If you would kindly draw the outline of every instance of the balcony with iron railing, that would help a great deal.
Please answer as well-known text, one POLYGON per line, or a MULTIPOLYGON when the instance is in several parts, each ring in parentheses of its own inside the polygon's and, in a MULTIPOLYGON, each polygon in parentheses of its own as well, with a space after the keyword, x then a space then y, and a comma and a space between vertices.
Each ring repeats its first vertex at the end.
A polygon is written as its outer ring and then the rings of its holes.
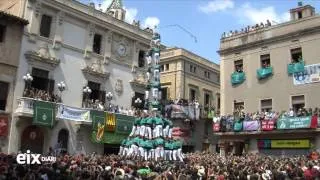
MULTIPOLYGON (((42 100, 26 97, 20 97, 22 98, 17 98, 17 107, 14 112, 16 116, 29 117, 33 117, 34 113, 34 107, 35 101, 42 101, 42 100)), ((55 104, 56 112, 56 119, 60 119, 59 108, 59 107, 63 106, 70 107, 62 103, 50 102, 54 104, 55 104)), ((84 111, 86 110, 88 111, 93 110, 97 110, 104 111, 104 109, 102 110, 98 108, 90 107, 91 108, 87 108, 69 107, 80 111, 84 111)), ((123 114, 131 117, 135 115, 131 114, 126 113, 128 112, 121 111, 123 112, 116 111, 118 112, 111 112, 114 113, 119 114, 123 114)), ((49 101, 45 101, 43 102, 47 102, 49 101)), ((91 122, 91 119, 90 120, 91 122)))

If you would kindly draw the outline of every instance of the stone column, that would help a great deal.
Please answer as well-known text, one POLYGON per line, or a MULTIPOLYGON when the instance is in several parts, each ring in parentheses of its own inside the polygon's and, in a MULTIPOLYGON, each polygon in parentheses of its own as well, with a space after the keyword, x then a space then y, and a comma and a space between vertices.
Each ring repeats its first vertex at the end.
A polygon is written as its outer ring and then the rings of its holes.
POLYGON ((53 48, 56 49, 60 49, 61 47, 62 40, 63 34, 63 26, 62 26, 64 21, 65 13, 61 11, 57 14, 57 15, 55 19, 55 32, 53 44, 53 48))
POLYGON ((92 46, 93 48, 93 42, 95 31, 95 24, 91 23, 90 23, 87 28, 87 32, 86 43, 84 57, 88 59, 92 58, 91 57, 92 51, 93 51, 92 46))
POLYGON ((224 158, 225 154, 225 145, 223 144, 218 145, 220 146, 220 156, 223 156, 224 158))
POLYGON ((36 41, 36 37, 38 36, 40 28, 41 20, 42 11, 41 13, 42 4, 41 0, 37 0, 29 7, 32 9, 31 16, 30 20, 31 19, 30 23, 28 27, 29 37, 29 41, 35 43, 36 41))
POLYGON ((133 46, 133 56, 132 63, 132 67, 135 69, 134 67, 138 67, 138 63, 139 55, 140 47, 138 42, 136 41, 134 41, 133 46))
POLYGON ((112 40, 113 32, 109 30, 105 33, 105 37, 106 41, 105 39, 104 52, 104 63, 107 64, 108 64, 112 54, 112 40))
POLYGON ((174 91, 175 89, 175 92, 170 93, 172 94, 172 98, 175 99, 180 98, 184 98, 188 99, 190 97, 184 97, 185 89, 184 78, 184 74, 182 73, 184 68, 183 66, 183 62, 182 61, 178 61, 176 65, 176 82, 177 83, 173 84, 174 88, 171 89, 174 91))

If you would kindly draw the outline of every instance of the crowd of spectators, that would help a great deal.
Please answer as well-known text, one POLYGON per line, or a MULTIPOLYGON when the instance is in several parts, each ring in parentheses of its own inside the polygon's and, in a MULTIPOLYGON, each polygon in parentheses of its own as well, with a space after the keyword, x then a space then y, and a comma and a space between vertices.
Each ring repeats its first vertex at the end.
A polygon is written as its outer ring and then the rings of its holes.
POLYGON ((311 124, 314 123, 318 124, 317 122, 313 122, 312 117, 318 117, 320 113, 320 110, 317 108, 312 109, 312 108, 307 109, 305 108, 300 108, 295 111, 293 108, 290 108, 289 111, 275 112, 277 111, 261 111, 263 112, 258 111, 254 113, 245 113, 243 109, 244 108, 240 108, 232 115, 221 116, 218 114, 213 115, 213 123, 220 123, 221 128, 226 130, 227 131, 231 130, 232 132, 233 127, 232 127, 235 122, 254 121, 258 121, 261 126, 261 121, 266 121, 271 120, 275 122, 276 123, 278 119, 283 118, 305 117, 311 116, 311 124))
POLYGON ((241 34, 250 33, 248 32, 256 31, 261 29, 266 28, 271 26, 271 22, 268 20, 267 19, 266 23, 261 22, 260 24, 257 24, 253 26, 249 26, 249 25, 246 27, 241 29, 240 31, 236 30, 234 31, 230 30, 229 33, 225 32, 223 33, 221 38, 223 39, 226 38, 241 34))
POLYGON ((186 154, 184 162, 172 161, 162 161, 158 162, 150 161, 126 160, 117 155, 106 155, 102 156, 94 154, 90 155, 68 155, 58 156, 55 163, 36 165, 19 165, 16 161, 15 155, 1 155, 0 164, 0 179, 16 180, 20 179, 33 180, 37 179, 50 180, 52 179, 57 180, 77 179, 86 180, 99 180, 130 179, 134 180, 139 179, 176 180, 225 180, 223 179, 237 180, 312 180, 320 178, 318 156, 306 156, 284 157, 266 156, 255 154, 248 154, 241 156, 228 155, 228 159, 215 153, 190 153, 186 154))
POLYGON ((33 98, 34 99, 38 100, 54 102, 59 103, 61 102, 61 98, 56 94, 50 93, 46 91, 34 88, 29 88, 31 89, 26 88, 23 93, 23 97, 33 98))

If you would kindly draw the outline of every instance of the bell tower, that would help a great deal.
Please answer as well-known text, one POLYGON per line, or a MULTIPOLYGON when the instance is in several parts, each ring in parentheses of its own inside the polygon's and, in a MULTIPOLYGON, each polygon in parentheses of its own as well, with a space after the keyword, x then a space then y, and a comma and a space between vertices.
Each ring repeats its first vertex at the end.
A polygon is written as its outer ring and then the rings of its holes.
POLYGON ((313 6, 309 5, 303 5, 303 3, 302 2, 298 2, 298 7, 291 9, 290 10, 290 17, 291 21, 293 20, 297 20, 308 17, 316 15, 315 14, 315 8, 313 6))
POLYGON ((124 21, 125 19, 126 12, 123 7, 122 0, 112 0, 112 2, 108 8, 107 7, 106 13, 107 13, 117 19, 120 20, 124 21))

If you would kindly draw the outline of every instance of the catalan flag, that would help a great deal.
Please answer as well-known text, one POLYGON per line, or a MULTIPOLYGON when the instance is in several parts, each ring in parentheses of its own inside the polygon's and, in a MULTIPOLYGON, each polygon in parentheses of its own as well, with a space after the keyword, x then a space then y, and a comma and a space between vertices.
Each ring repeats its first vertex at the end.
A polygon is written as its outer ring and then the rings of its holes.
POLYGON ((116 117, 114 113, 111 113, 105 112, 106 128, 106 130, 110 132, 114 132, 115 131, 116 123, 116 117))

